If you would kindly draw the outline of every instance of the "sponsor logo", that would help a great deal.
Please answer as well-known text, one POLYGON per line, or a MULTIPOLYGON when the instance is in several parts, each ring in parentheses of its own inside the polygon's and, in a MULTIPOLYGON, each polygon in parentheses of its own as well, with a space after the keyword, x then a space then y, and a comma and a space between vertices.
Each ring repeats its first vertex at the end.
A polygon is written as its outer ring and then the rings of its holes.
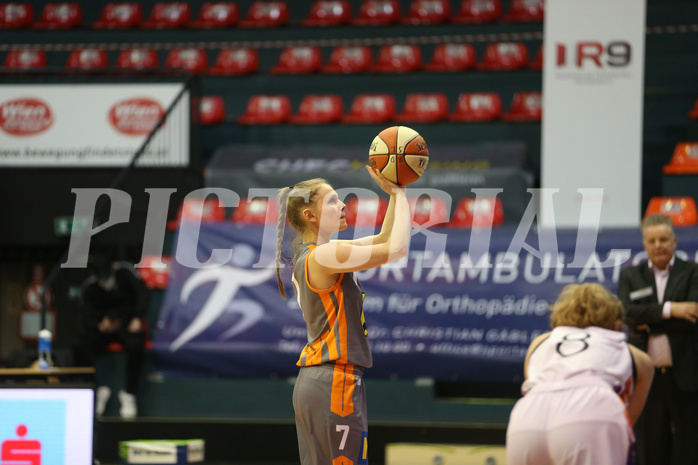
POLYGON ((53 123, 53 115, 49 106, 43 101, 33 98, 21 98, 3 102, 0 106, 0 128, 9 134, 17 136, 29 136, 37 134, 47 130, 53 123))
POLYGON ((26 439, 25 437, 28 432, 28 428, 23 424, 19 424, 16 429, 17 439, 9 439, 2 441, 1 445, 0 460, 0 465, 13 465, 17 464, 28 465, 41 465, 42 461, 42 456, 41 452, 42 446, 40 440, 26 439))
POLYGON ((596 41, 582 41, 572 44, 556 43, 556 66, 559 68, 570 65, 577 68, 589 68, 600 69, 608 67, 613 68, 620 68, 630 65, 632 56, 632 49, 631 44, 625 41, 612 41, 606 44, 596 41))
POLYGON ((149 134, 164 114, 164 109, 160 103, 150 98, 134 98, 121 101, 112 106, 108 113, 108 119, 112 126, 119 132, 127 135, 140 136, 149 134))

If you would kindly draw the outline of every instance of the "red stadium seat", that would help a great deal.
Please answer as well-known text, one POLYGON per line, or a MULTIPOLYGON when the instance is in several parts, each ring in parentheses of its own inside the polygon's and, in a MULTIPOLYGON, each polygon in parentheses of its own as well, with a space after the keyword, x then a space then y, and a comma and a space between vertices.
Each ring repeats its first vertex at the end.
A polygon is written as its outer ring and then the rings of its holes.
POLYGON ((257 95, 250 97, 244 114, 238 119, 238 123, 247 125, 258 124, 281 124, 289 121, 291 114, 291 106, 289 97, 284 95, 257 95))
POLYGON ((254 1, 251 5, 246 16, 245 20, 240 22, 240 27, 253 28, 279 27, 287 25, 289 21, 289 10, 286 2, 270 1, 254 1))
POLYGON ((220 51, 214 66, 209 70, 209 74, 216 75, 240 75, 256 73, 259 68, 259 58, 257 50, 252 48, 228 48, 220 51))
POLYGON ((141 25, 143 28, 152 29, 174 29, 187 27, 191 20, 191 8, 189 4, 184 2, 157 2, 153 7, 149 19, 141 25))
POLYGON ((21 49, 17 50, 10 50, 7 55, 4 62, 4 67, 12 69, 36 69, 45 68, 47 61, 45 52, 42 50, 26 49, 21 49))
POLYGON ((401 6, 399 0, 363 0, 361 4, 359 13, 357 17, 351 20, 352 25, 369 26, 376 26, 393 24, 401 22, 401 6))
POLYGON ((351 6, 349 1, 341 0, 317 0, 312 4, 308 17, 300 21, 300 26, 313 27, 337 26, 347 24, 351 19, 351 6))
POLYGON ((516 92, 513 97, 511 106, 508 113, 502 114, 502 119, 506 121, 517 122, 530 122, 541 121, 542 115, 542 92, 516 92))
POLYGON ((445 200, 438 197, 421 196, 417 198, 408 198, 410 208, 413 226, 429 223, 433 225, 444 223, 448 223, 449 219, 449 212, 445 200))
POLYGON ((394 96, 389 94, 359 94, 354 97, 349 113, 342 118, 343 123, 363 124, 378 123, 386 123, 395 119, 396 109, 394 96))
POLYGON ((117 68, 133 69, 153 69, 158 67, 159 61, 157 53, 154 49, 144 48, 136 48, 132 49, 123 50, 117 58, 116 65, 117 68))
POLYGON ((512 0, 504 20, 510 22, 540 22, 544 20, 544 0, 512 0))
POLYGON ((239 12, 238 5, 234 2, 205 2, 202 6, 197 19, 188 25, 192 28, 202 28, 206 29, 213 28, 226 28, 236 26, 239 20, 239 12))
POLYGON ((366 46, 341 46, 333 49, 330 56, 329 63, 321 69, 323 73, 351 74, 356 73, 361 73, 369 70, 372 64, 372 53, 370 48, 366 46))
POLYGON ((453 23, 486 23, 498 20, 502 14, 502 9, 501 0, 462 0, 458 13, 452 20, 453 23))
POLYGON ((205 50, 193 48, 186 48, 182 49, 174 49, 169 52, 165 61, 165 67, 173 69, 182 69, 194 74, 200 73, 206 71, 208 67, 208 58, 205 50))
POLYGON ((501 96, 496 93, 489 92, 485 93, 460 93, 454 112, 449 116, 449 120, 453 122, 483 122, 495 120, 501 118, 502 109, 501 96))
POLYGON ((200 218, 202 222, 220 222, 225 220, 226 216, 224 207, 219 206, 219 200, 215 198, 208 198, 204 199, 185 199, 181 205, 176 220, 168 222, 167 229, 176 229, 181 220, 196 220, 200 218))
POLYGON ((420 48, 415 45, 386 45, 380 48, 378 59, 376 63, 370 67, 371 71, 379 73, 405 73, 417 71, 422 68, 422 56, 420 48))
POLYGON ((651 198, 645 213, 645 217, 651 214, 662 214, 671 218, 675 227, 692 226, 698 224, 698 214, 695 201, 692 197, 666 197, 658 196, 651 198))
POLYGON ((200 100, 200 104, 199 108, 200 112, 200 121, 201 125, 214 125, 223 122, 226 114, 224 101, 221 96, 203 96, 200 100))
POLYGON ((402 23, 414 25, 425 25, 440 24, 448 22, 451 18, 451 9, 450 0, 412 0, 408 13, 406 18, 402 19, 402 23))
POLYGON ((318 72, 322 66, 322 55, 319 47, 297 46, 284 48, 281 53, 278 63, 269 70, 269 74, 308 74, 318 72))
POLYGON ((234 209, 231 221, 242 224, 256 224, 277 223, 279 214, 277 202, 273 199, 265 197, 260 197, 256 198, 242 198, 238 206, 234 209))
POLYGON ((84 49, 75 49, 69 54, 66 67, 70 69, 105 69, 108 65, 108 61, 107 52, 104 50, 93 48, 86 48, 84 49))
POLYGON ((675 147, 670 163, 663 167, 663 172, 666 174, 698 174, 698 142, 680 142, 675 147))
POLYGON ((543 47, 543 43, 541 43, 534 59, 529 65, 530 68, 536 70, 541 70, 543 67, 544 51, 543 47))
POLYGON ((477 63, 476 54, 474 46, 470 44, 439 44, 434 49, 431 61, 425 65, 424 70, 431 72, 459 72, 475 68, 477 63))
POLYGON ((698 119, 698 98, 695 103, 693 108, 689 111, 689 117, 693 119, 698 119))
POLYGON ((49 3, 44 6, 40 19, 33 24, 33 28, 42 29, 68 29, 81 27, 83 19, 82 8, 79 3, 49 3))
POLYGON ((143 20, 143 13, 140 3, 126 2, 121 3, 110 3, 106 4, 102 12, 100 19, 92 24, 92 28, 97 29, 127 29, 140 27, 143 20))
POLYGON ((167 256, 157 257, 159 256, 144 256, 136 269, 140 277, 149 289, 165 289, 169 282, 171 267, 171 257, 167 256), (165 266, 160 266, 161 264, 165 266))
POLYGON ((468 197, 460 200, 448 225, 449 227, 460 228, 471 228, 494 227, 504 224, 504 214, 502 202, 499 198, 481 198, 476 201, 476 197, 468 197))
POLYGON ((31 3, 8 3, 0 5, 0 29, 19 29, 29 27, 33 24, 34 18, 34 10, 31 3))
POLYGON ((341 96, 337 95, 305 95, 301 102, 298 113, 290 118, 290 122, 296 124, 328 124, 341 121, 344 111, 344 106, 341 96))
POLYGON ((380 226, 383 222, 387 211, 388 203, 387 199, 381 197, 367 198, 360 198, 352 197, 346 201, 345 218, 349 227, 353 227, 380 226))
POLYGON ((447 120, 449 115, 448 100, 446 95, 442 93, 411 93, 407 95, 402 113, 396 115, 395 121, 406 123, 432 123, 447 120))
POLYGON ((485 50, 485 54, 483 60, 477 67, 482 70, 514 70, 528 68, 529 62, 528 51, 525 44, 516 42, 503 42, 499 43, 492 43, 488 44, 485 50))

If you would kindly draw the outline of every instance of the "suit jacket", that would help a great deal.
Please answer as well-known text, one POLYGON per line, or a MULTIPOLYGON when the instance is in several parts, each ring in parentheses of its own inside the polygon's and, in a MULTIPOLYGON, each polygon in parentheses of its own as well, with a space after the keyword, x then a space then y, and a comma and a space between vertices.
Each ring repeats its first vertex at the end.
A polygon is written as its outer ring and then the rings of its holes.
MULTIPOLYGON (((698 324, 677 318, 663 319, 662 314, 663 305, 658 302, 654 273, 649 268, 647 260, 639 264, 622 270, 619 277, 618 296, 624 305, 626 314, 625 320, 629 328, 628 342, 646 351, 649 334, 667 334, 672 354, 674 376, 679 388, 684 391, 698 391, 698 324), (637 325, 648 324, 648 330, 644 331, 635 330, 637 325)), ((664 295, 664 302, 670 301, 681 302, 689 301, 698 302, 698 267, 696 263, 683 261, 677 257, 668 279, 664 295)))

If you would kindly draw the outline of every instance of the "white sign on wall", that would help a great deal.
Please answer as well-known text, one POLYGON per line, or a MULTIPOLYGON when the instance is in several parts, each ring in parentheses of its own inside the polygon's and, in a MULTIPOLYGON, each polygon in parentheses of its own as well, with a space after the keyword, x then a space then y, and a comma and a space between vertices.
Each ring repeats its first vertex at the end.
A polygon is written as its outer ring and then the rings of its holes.
POLYGON ((543 115, 541 181, 543 188, 560 189, 555 195, 554 208, 549 205, 541 205, 541 225, 554 227, 596 226, 599 216, 581 214, 582 199, 596 211, 600 208, 600 227, 637 227, 641 216, 641 184, 644 52, 645 34, 645 0, 547 0, 545 18, 545 45, 543 87, 543 115))
MULTIPOLYGON (((0 85, 0 166, 29 167, 115 167, 127 165, 153 128, 183 88, 182 84, 59 84, 55 85, 0 85)), ((169 117, 156 141, 143 155, 139 161, 140 166, 186 166, 189 161, 189 99, 185 94, 173 111, 187 117, 169 117)))

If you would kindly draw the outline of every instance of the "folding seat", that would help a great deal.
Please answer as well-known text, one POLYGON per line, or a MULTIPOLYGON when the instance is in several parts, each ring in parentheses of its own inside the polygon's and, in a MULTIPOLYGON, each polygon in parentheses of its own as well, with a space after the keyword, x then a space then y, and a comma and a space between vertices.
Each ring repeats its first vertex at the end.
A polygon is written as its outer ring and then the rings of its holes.
POLYGON ((356 73, 361 73, 369 70, 372 64, 373 57, 371 50, 368 46, 341 46, 333 49, 330 56, 329 63, 321 69, 323 73, 351 74, 356 73))
POLYGON ((153 69, 158 67, 159 61, 157 53, 154 49, 146 48, 134 48, 121 51, 117 58, 116 65, 117 68, 133 69, 153 69))
POLYGON ((460 200, 457 205, 453 215, 448 224, 449 227, 460 228, 472 228, 495 227, 504 224, 504 212, 502 203, 499 198, 481 198, 476 201, 476 197, 468 197, 460 200))
POLYGON ((8 3, 0 5, 0 29, 19 29, 29 27, 33 24, 34 18, 34 10, 31 3, 8 3))
POLYGON ((541 43, 536 53, 536 55, 534 59, 529 65, 530 68, 536 70, 541 70, 543 67, 544 51, 543 47, 543 43, 541 43))
POLYGON ((689 112, 689 117, 693 119, 698 119, 698 99, 697 99, 694 106, 689 112))
POLYGON ((43 50, 25 49, 18 49, 14 50, 10 50, 7 55, 4 62, 4 67, 14 69, 36 69, 45 68, 47 63, 46 54, 43 50))
POLYGON ((345 123, 352 123, 357 124, 384 123, 395 120, 396 109, 394 96, 389 94, 359 94, 354 97, 348 114, 343 117, 342 121, 345 123))
POLYGON ((205 2, 202 6, 197 19, 188 25, 192 28, 202 28, 206 29, 213 28, 225 28, 235 26, 239 20, 239 12, 238 5, 234 2, 205 2))
POLYGON ((514 70, 526 68, 529 60, 527 47, 523 43, 515 42, 503 42, 499 43, 492 43, 488 44, 485 50, 485 54, 483 60, 477 67, 482 70, 514 70))
POLYGON ((350 21, 353 25, 374 26, 394 24, 401 22, 401 6, 399 0, 363 0, 361 4, 358 16, 350 21))
POLYGON ((108 60, 107 53, 105 50, 93 48, 87 48, 83 49, 74 49, 69 55, 67 60, 66 67, 70 69, 105 69, 108 65, 108 60))
POLYGON ((143 20, 143 15, 142 8, 140 3, 110 3, 106 4, 102 12, 100 19, 92 24, 92 28, 97 29, 125 29, 136 28, 140 26, 143 20))
POLYGON ((294 115, 290 118, 290 122, 296 124, 328 124, 341 121, 344 111, 343 101, 340 95, 305 95, 301 101, 298 113, 294 115))
POLYGON ((351 6, 349 1, 341 0, 342 1, 332 0, 315 0, 312 5, 308 17, 300 21, 300 26, 313 27, 337 26, 349 23, 351 19, 351 6))
POLYGON ((257 198, 242 198, 237 206, 234 210, 231 219, 233 222, 241 224, 256 224, 277 223, 279 214, 277 202, 273 199, 265 197, 259 197, 257 198))
POLYGON ((142 28, 153 29, 174 29, 186 27, 191 22, 191 8, 189 4, 185 2, 157 2, 154 5, 148 20, 142 24, 142 28))
POLYGON ((698 215, 695 200, 691 197, 675 197, 657 196, 651 198, 645 213, 645 217, 651 214, 659 213, 671 218, 675 227, 692 226, 698 224, 698 215))
POLYGON ((501 96, 497 93, 489 92, 483 93, 461 93, 458 99, 453 113, 449 116, 449 120, 453 122, 483 122, 495 120, 501 118, 502 109, 501 96))
POLYGON ((457 15, 452 18, 452 23, 486 23, 496 21, 502 14, 502 9, 501 0, 462 0, 459 10, 457 15))
POLYGON ((160 256, 147 255, 142 258, 136 269, 140 277, 149 289, 165 289, 169 282, 171 267, 171 256, 160 256))
POLYGON ((425 65, 424 70, 431 72, 458 72, 476 68, 476 54, 474 46, 470 44, 439 44, 434 49, 431 61, 425 65))
POLYGON ((412 222, 413 226, 429 223, 433 225, 448 223, 449 219, 449 212, 445 200, 439 197, 420 196, 416 198, 414 197, 408 199, 411 213, 412 222))
POLYGON ((79 3, 47 3, 43 8, 41 16, 39 20, 33 24, 33 28, 42 29, 68 29, 81 27, 83 18, 82 8, 79 3))
POLYGON ((449 21, 451 17, 451 9, 450 0, 412 0, 407 17, 400 21, 405 24, 418 25, 441 24, 449 21))
POLYGON ((219 206, 219 200, 215 198, 207 198, 205 199, 185 199, 180 206, 176 220, 169 221, 167 225, 168 229, 176 229, 182 220, 197 220, 200 218, 202 222, 220 222, 225 220, 226 216, 224 207, 219 206))
POLYGON ((174 49, 169 52, 165 61, 165 67, 173 69, 182 69, 194 74, 200 73, 206 71, 208 67, 208 58, 205 50, 193 48, 185 48, 181 49, 174 49))
POLYGON ((513 97, 509 112, 502 115, 502 120, 513 122, 528 122, 541 121, 542 115, 542 92, 516 92, 513 97))
POLYGON ((281 124, 289 121, 291 114, 291 110, 290 97, 283 95, 253 95, 249 100, 244 114, 238 119, 238 123, 247 125, 256 124, 281 124))
POLYGON ((213 67, 207 73, 214 75, 240 75, 256 73, 259 68, 259 58, 257 50, 252 48, 228 48, 221 50, 213 67))
POLYGON ((370 67, 371 71, 379 73, 405 73, 417 71, 422 68, 422 58, 421 49, 416 45, 397 45, 385 45, 380 49, 378 58, 376 63, 370 67))
POLYGON ((256 1, 251 4, 245 19, 238 24, 242 27, 251 28, 280 27, 288 24, 289 20, 289 9, 286 2, 270 1, 256 1))
POLYGON ((359 198, 353 197, 346 200, 345 218, 349 227, 353 227, 380 226, 383 222, 387 211, 388 203, 387 199, 381 197, 365 198, 359 198))
POLYGON ((318 47, 297 46, 295 47, 287 47, 282 50, 278 63, 269 69, 269 74, 307 74, 317 72, 322 68, 322 58, 320 48, 318 47))
POLYGON ((510 22, 539 22, 544 20, 544 0, 512 0, 504 20, 510 22))
POLYGON ((199 111, 201 125, 214 125, 223 122, 226 114, 224 101, 221 96, 202 96, 200 100, 199 111))
POLYGON ((698 174, 698 142, 680 142, 675 147, 670 163, 663 167, 663 172, 666 174, 698 174))
POLYGON ((403 112, 396 115, 395 121, 406 123, 429 123, 447 120, 449 115, 448 100, 446 95, 442 93, 411 93, 406 96, 403 112))

